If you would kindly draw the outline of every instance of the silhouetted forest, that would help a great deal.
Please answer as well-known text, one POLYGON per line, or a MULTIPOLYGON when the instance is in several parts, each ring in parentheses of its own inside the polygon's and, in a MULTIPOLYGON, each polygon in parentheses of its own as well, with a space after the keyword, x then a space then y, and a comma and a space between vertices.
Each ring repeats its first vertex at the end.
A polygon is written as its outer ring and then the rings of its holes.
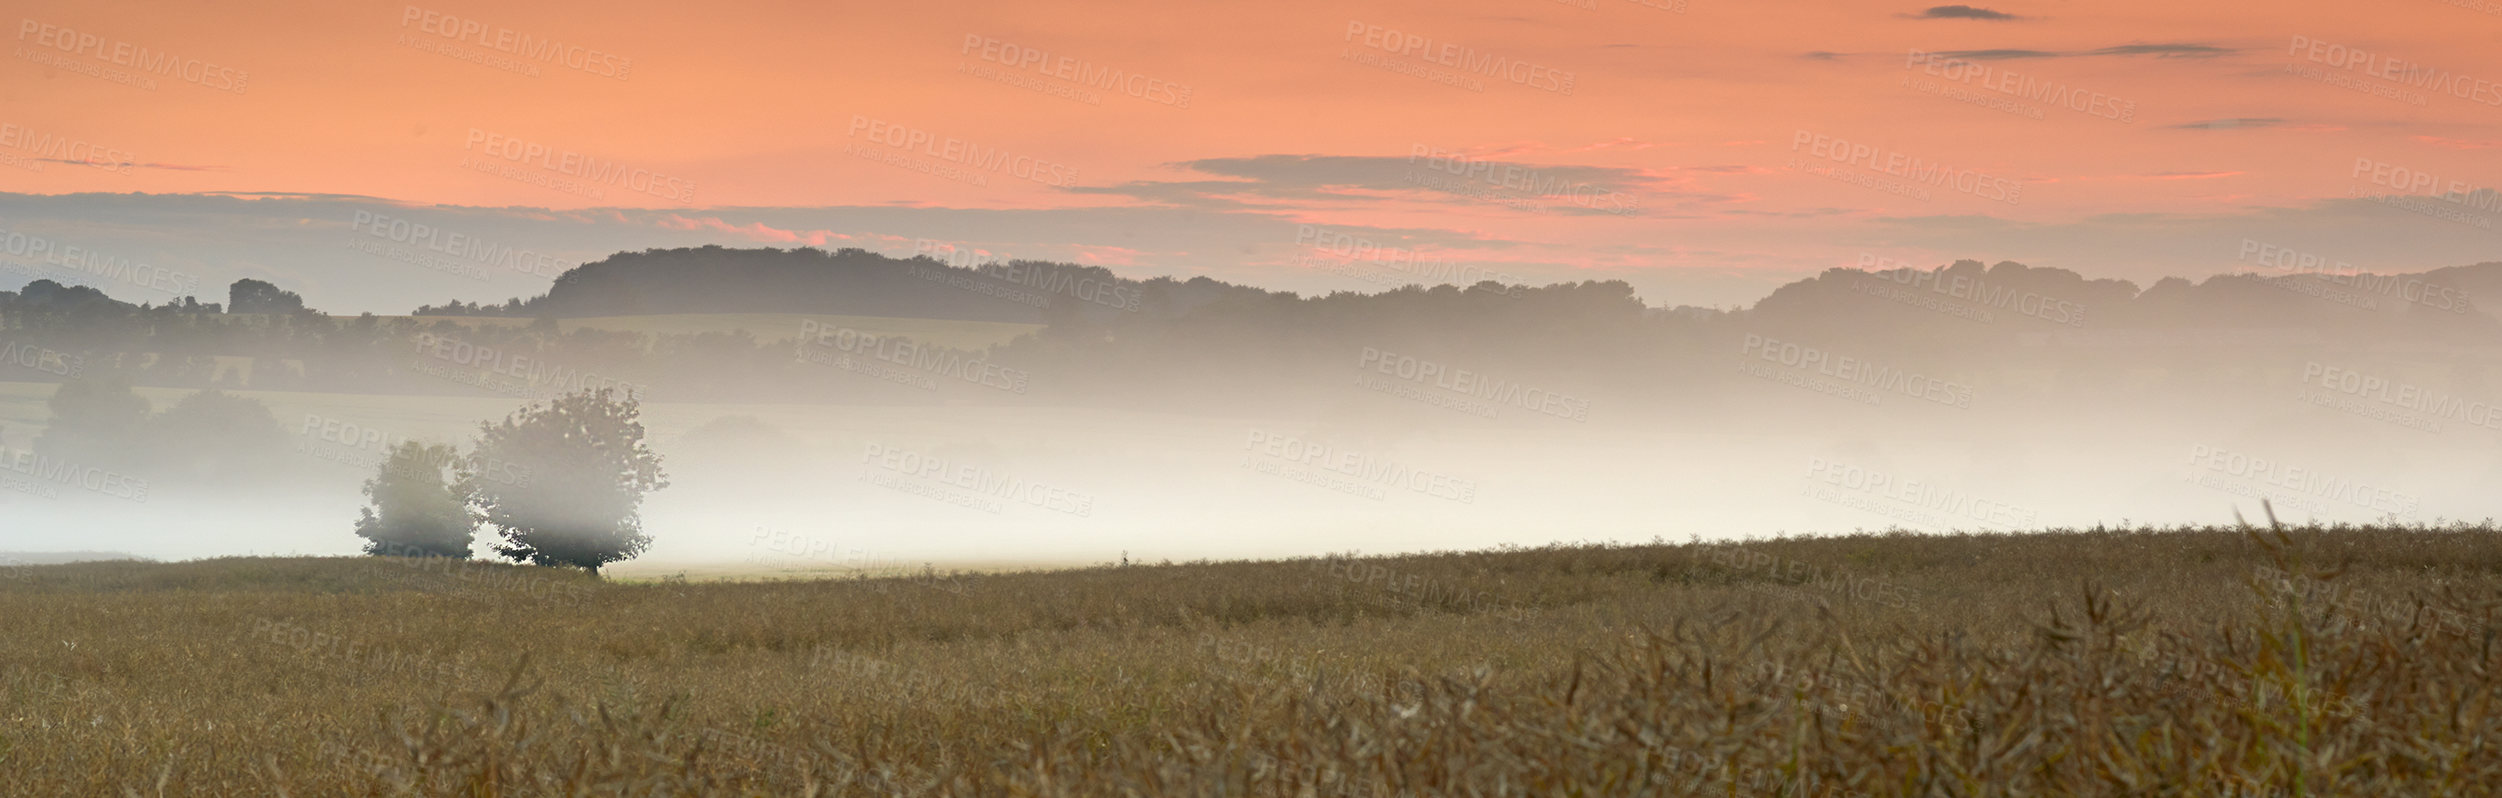
POLYGON ((1625 282, 1417 287, 1308 297, 1203 279, 1124 280, 1096 267, 1024 262, 967 267, 863 251, 699 248, 621 254, 565 272, 546 294, 490 306, 454 303, 420 308, 415 318, 323 316, 277 285, 238 282, 225 309, 187 297, 161 305, 128 305, 89 288, 39 281, 0 297, 12 381, 54 381, 103 374, 144 386, 408 394, 539 395, 605 383, 630 387, 660 401, 1095 403, 1209 408, 1292 399, 1312 379, 1339 386, 1373 368, 1421 362, 1424 373, 1468 374, 1568 394, 1615 394, 1667 401, 1744 377, 1727 368, 1779 345, 1971 385, 2007 368, 2050 370, 2063 387, 2089 394, 2117 370, 2169 370, 2173 381, 2322 350, 2353 349, 2437 361, 2482 373, 2502 335, 2477 299, 2502 294, 2502 262, 2410 275, 2239 274, 2138 286, 2009 262, 1881 271, 1838 269, 1780 288, 1749 310, 1650 307, 1625 282), (667 313, 808 313, 1042 323, 1041 332, 986 351, 966 351, 831 328, 688 334, 579 329, 560 332, 553 319, 667 313), (474 324, 467 316, 529 317, 528 323, 474 324))

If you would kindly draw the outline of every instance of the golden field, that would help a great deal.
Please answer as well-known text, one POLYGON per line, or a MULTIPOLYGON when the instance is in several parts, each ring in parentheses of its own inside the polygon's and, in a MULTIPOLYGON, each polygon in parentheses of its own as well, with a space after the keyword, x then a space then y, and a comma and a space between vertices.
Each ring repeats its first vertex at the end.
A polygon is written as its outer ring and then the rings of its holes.
POLYGON ((355 558, 73 564, 0 568, 0 780, 9 795, 2483 795, 2502 785, 2495 609, 2502 601, 2502 542, 2488 526, 2434 528, 2092 530, 2013 535, 1874 535, 1744 542, 1600 546, 808 581, 596 583, 570 572, 505 565, 355 558))

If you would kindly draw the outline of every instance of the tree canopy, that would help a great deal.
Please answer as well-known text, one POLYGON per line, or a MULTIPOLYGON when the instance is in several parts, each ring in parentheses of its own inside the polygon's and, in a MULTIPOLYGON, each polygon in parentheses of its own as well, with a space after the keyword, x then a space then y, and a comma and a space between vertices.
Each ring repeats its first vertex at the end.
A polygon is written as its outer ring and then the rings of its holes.
POLYGON ((602 566, 638 555, 651 543, 641 526, 639 508, 646 493, 668 486, 659 456, 645 446, 638 399, 606 387, 574 392, 525 407, 500 422, 485 424, 469 459, 470 471, 483 471, 491 462, 517 467, 534 476, 525 481, 472 480, 485 522, 497 528, 502 539, 494 549, 508 559, 542 565, 571 565, 597 573, 602 566))

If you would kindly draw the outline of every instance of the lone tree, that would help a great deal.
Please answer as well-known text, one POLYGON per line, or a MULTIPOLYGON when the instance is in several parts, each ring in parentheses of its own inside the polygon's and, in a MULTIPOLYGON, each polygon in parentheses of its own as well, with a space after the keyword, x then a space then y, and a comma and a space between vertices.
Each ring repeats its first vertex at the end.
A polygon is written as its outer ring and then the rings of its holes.
POLYGON ((366 540, 365 553, 377 556, 441 557, 467 559, 479 519, 470 507, 472 490, 470 474, 452 446, 409 441, 392 446, 374 478, 364 483, 363 490, 372 505, 362 509, 355 533, 366 540))
POLYGON ((497 527, 504 541, 494 547, 502 557, 542 565, 570 565, 585 568, 596 578, 602 565, 636 556, 647 548, 651 539, 642 532, 639 508, 645 494, 667 486, 660 457, 645 447, 638 400, 605 387, 569 393, 542 404, 530 404, 500 423, 483 424, 480 438, 468 459, 472 473, 517 467, 534 478, 522 482, 473 481, 486 522, 497 527))
POLYGON ((244 277, 230 284, 227 312, 234 314, 298 314, 308 312, 301 296, 293 292, 283 290, 268 282, 244 277))
POLYGON ((159 472, 197 485, 230 485, 264 481, 286 467, 287 435, 269 408, 260 400, 211 389, 190 394, 148 421, 146 452, 159 472))
POLYGON ((78 465, 126 469, 145 461, 148 425, 154 411, 150 403, 135 393, 128 378, 117 374, 82 376, 60 384, 48 402, 52 421, 32 444, 35 451, 52 459, 69 461, 78 465))

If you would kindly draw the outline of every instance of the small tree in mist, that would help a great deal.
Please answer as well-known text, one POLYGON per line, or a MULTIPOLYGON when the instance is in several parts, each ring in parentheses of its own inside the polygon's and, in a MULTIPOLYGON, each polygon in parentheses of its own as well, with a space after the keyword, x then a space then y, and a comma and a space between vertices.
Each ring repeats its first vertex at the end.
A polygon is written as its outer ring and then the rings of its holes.
POLYGON ((651 541, 642 531, 639 509, 645 493, 668 486, 658 456, 645 447, 638 400, 603 387, 567 394, 543 404, 531 404, 501 422, 482 425, 481 437, 469 457, 473 472, 493 463, 516 465, 535 477, 525 482, 473 481, 486 522, 497 527, 504 541, 494 547, 501 556, 534 564, 579 566, 597 576, 602 565, 639 555, 651 541))
POLYGON ((148 401, 134 393, 130 380, 120 374, 74 378, 59 385, 48 403, 52 421, 33 442, 33 450, 50 458, 69 461, 84 466, 127 468, 145 458, 148 424, 154 410, 148 401))
POLYGON ((169 477, 194 485, 239 485, 260 483, 286 467, 287 434, 272 412, 260 400, 211 389, 187 395, 149 421, 147 457, 152 468, 169 477))
POLYGON ((362 487, 372 505, 362 509, 355 534, 366 539, 365 553, 378 556, 395 556, 467 558, 479 518, 470 506, 473 480, 453 446, 409 441, 392 446, 376 475, 362 487))

